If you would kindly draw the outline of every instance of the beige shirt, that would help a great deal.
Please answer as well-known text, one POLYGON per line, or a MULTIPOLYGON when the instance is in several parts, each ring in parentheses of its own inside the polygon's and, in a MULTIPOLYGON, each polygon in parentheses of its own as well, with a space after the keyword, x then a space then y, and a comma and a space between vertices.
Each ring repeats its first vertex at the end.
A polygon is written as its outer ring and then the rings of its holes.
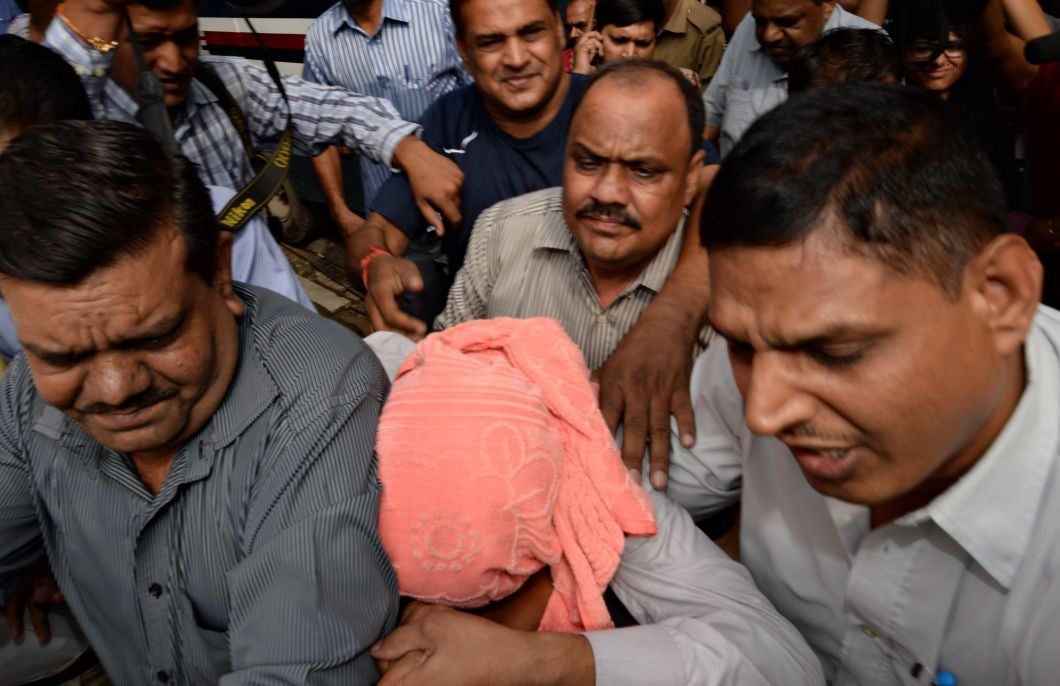
POLYGON ((678 69, 687 69, 698 75, 700 83, 700 92, 704 91, 719 67, 725 46, 725 39, 721 24, 721 17, 715 10, 702 4, 696 0, 682 0, 657 37, 653 58, 665 62, 678 69))
MULTIPOLYGON (((435 329, 441 330, 466 321, 504 316, 522 318, 545 316, 557 319, 581 350, 590 369, 597 369, 603 364, 660 290, 676 264, 681 251, 684 233, 683 222, 651 262, 610 306, 602 307, 579 248, 562 215, 562 188, 556 187, 527 194, 498 203, 480 214, 473 229, 463 266, 450 290, 446 307, 434 322, 435 329)), ((701 334, 700 351, 710 340, 710 329, 701 334)))
POLYGON ((744 423, 742 399, 736 387, 722 340, 701 355, 693 372, 692 394, 697 426, 697 446, 688 452, 675 439, 668 494, 698 516, 719 509, 741 495, 741 559, 772 604, 797 627, 820 658, 829 683, 846 686, 930 685, 939 670, 954 673, 958 686, 1034 686, 1060 683, 1060 313, 1042 306, 1024 348, 1028 382, 1018 406, 993 445, 967 474, 926 506, 877 529, 870 529, 868 508, 831 499, 811 489, 787 447, 775 438, 753 435, 744 423))

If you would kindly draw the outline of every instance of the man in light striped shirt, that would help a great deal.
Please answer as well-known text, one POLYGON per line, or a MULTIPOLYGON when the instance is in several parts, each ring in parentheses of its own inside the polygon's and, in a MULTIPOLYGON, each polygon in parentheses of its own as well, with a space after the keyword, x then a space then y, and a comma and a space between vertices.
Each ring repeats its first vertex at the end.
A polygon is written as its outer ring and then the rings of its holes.
POLYGON ((660 62, 625 60, 608 63, 594 74, 573 116, 566 152, 563 187, 542 190, 499 203, 480 215, 471 235, 466 260, 451 289, 446 308, 434 323, 437 330, 477 318, 549 316, 558 319, 583 353, 590 369, 600 368, 653 299, 677 263, 684 243, 684 211, 694 197, 704 154, 698 142, 704 119, 703 106, 697 92, 680 73, 660 62))
POLYGON ((209 57, 200 60, 197 0, 182 0, 171 8, 156 9, 128 0, 66 0, 49 28, 43 41, 72 64, 82 78, 97 117, 137 123, 140 107, 132 95, 139 73, 123 23, 126 12, 134 28, 148 68, 159 78, 177 141, 185 155, 196 165, 205 183, 240 190, 254 177, 254 170, 240 136, 217 95, 195 76, 200 68, 211 69, 242 110, 254 145, 266 149, 274 145, 288 123, 288 106, 296 151, 314 155, 331 145, 346 145, 386 165, 393 164, 405 170, 418 201, 447 212, 459 191, 462 175, 456 165, 433 151, 415 135, 419 125, 403 120, 388 101, 284 76, 285 99, 265 70, 239 58, 209 57))
MULTIPOLYGON (((405 121, 419 121, 424 111, 440 96, 473 82, 464 69, 454 43, 453 28, 447 3, 443 0, 345 0, 337 3, 313 22, 306 35, 303 77, 308 81, 388 100, 405 121)), ((338 149, 331 148, 314 158, 313 165, 335 222, 346 232, 354 231, 365 220, 350 207, 343 192, 342 171, 338 149)), ((361 155, 360 161, 365 207, 393 171, 388 166, 361 155)))

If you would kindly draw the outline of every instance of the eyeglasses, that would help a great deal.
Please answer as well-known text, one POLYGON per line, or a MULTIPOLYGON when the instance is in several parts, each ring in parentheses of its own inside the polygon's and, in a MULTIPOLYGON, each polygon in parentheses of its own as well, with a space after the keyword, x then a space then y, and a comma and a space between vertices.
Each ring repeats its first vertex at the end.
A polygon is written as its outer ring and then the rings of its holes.
POLYGON ((934 61, 941 53, 951 58, 958 58, 964 55, 966 50, 965 43, 960 40, 954 40, 943 43, 931 41, 918 41, 911 44, 907 52, 908 59, 919 62, 924 61, 934 61))

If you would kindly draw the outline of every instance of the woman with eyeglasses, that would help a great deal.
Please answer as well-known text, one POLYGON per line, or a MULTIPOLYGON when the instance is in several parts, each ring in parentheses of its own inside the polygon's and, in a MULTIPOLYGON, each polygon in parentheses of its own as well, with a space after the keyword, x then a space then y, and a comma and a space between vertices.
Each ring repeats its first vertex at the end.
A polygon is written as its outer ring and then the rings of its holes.
POLYGON ((948 31, 945 40, 940 40, 937 33, 933 36, 921 35, 908 45, 905 55, 905 62, 907 66, 907 81, 936 94, 943 100, 948 100, 953 88, 965 73, 968 63, 968 55, 962 35, 963 31, 952 28, 948 31))
POLYGON ((1004 116, 996 95, 994 86, 982 61, 969 54, 965 40, 969 20, 975 17, 953 16, 946 11, 944 2, 918 0, 907 9, 905 34, 897 39, 905 69, 906 83, 932 92, 951 105, 974 133, 986 152, 1004 187, 1010 208, 1020 207, 1023 183, 1021 166, 1016 157, 1017 123, 1004 116))

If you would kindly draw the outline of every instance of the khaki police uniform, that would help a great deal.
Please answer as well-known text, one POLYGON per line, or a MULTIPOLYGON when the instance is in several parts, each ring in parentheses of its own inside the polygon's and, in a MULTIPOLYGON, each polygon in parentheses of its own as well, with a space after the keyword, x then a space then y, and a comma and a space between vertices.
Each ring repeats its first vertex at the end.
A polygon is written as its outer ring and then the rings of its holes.
POLYGON ((722 57, 725 41, 719 13, 695 0, 681 0, 671 17, 658 35, 653 57, 680 69, 686 69, 698 74, 701 92, 705 90, 717 69, 722 57))

